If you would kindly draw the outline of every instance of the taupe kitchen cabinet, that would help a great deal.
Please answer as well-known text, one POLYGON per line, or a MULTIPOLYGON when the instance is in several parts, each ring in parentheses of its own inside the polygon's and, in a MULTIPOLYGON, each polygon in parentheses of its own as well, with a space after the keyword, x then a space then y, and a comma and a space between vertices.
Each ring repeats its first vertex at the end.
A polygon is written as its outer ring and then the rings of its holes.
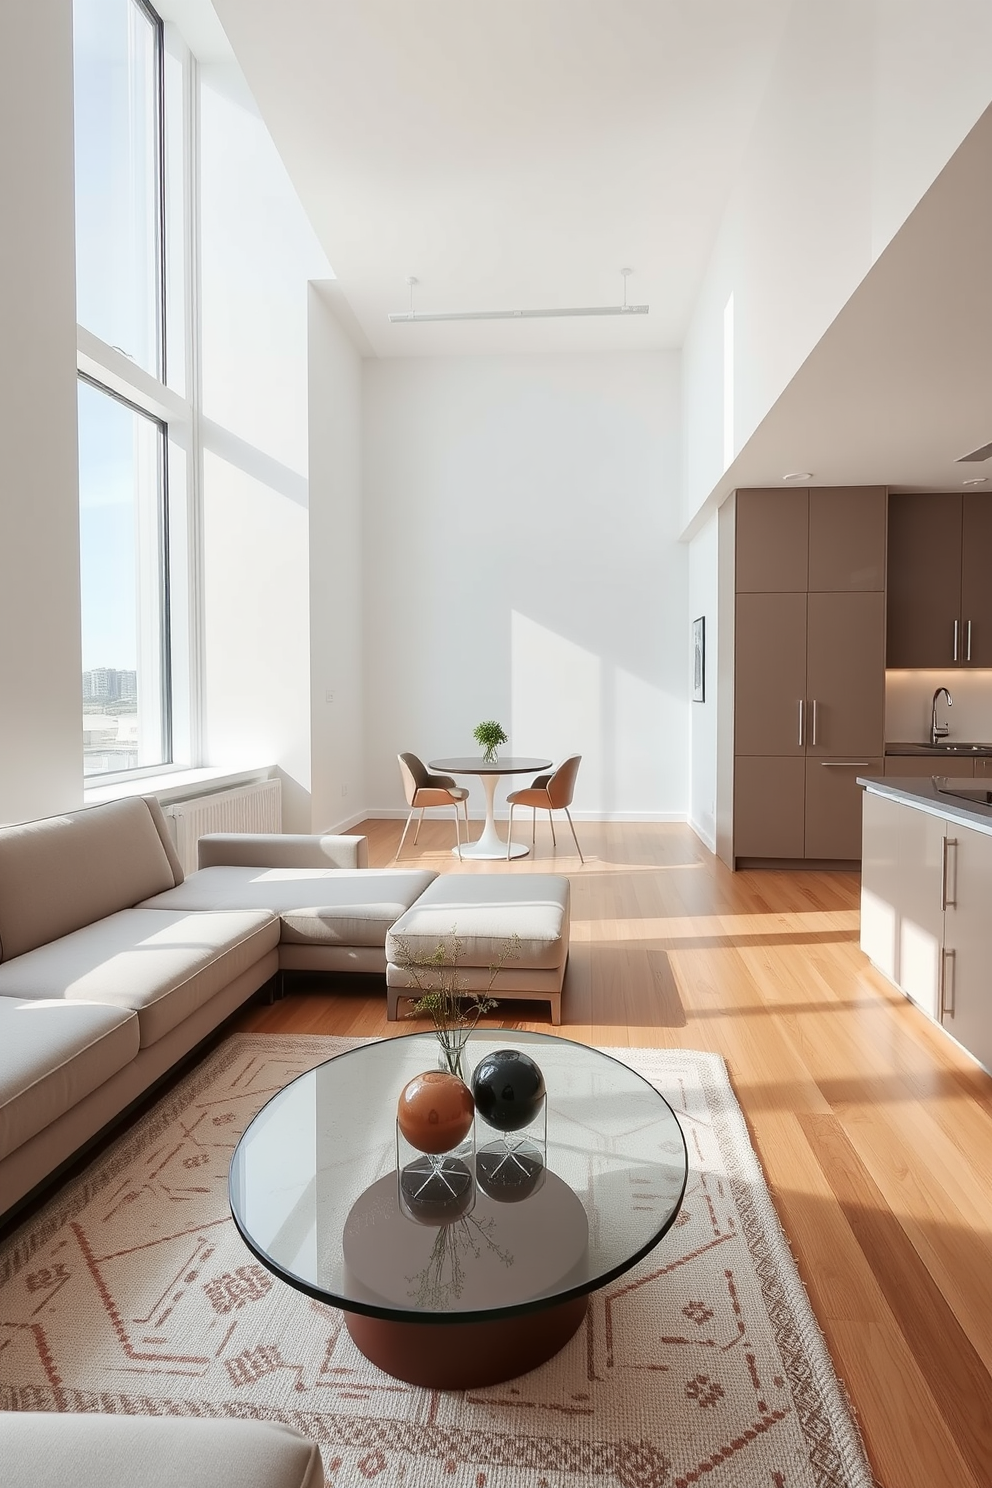
POLYGON ((894 668, 940 668, 952 666, 992 667, 992 513, 992 495, 972 493, 899 493, 889 497, 887 666, 894 668))
POLYGON ((865 795, 861 909, 861 946, 875 966, 992 1072, 992 1003, 988 974, 991 934, 988 907, 992 900, 992 835, 868 791, 865 795))
POLYGON ((883 773, 884 655, 885 492, 883 488, 820 488, 809 491, 758 490, 737 492, 734 756, 734 859, 858 859, 861 845, 861 793, 855 775, 883 773))
POLYGON ((953 778, 972 778, 978 771, 979 764, 984 764, 984 760, 973 759, 968 756, 951 756, 944 758, 929 756, 899 756, 887 755, 884 764, 884 774, 888 777, 924 778, 938 776, 953 778))

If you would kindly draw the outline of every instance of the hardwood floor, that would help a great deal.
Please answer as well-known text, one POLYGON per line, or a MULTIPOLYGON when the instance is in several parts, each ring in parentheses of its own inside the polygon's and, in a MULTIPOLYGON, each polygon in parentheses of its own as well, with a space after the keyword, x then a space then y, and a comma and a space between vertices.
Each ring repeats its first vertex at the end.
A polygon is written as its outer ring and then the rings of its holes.
MULTIPOLYGON (((449 851, 451 824, 425 823, 418 848, 404 850, 404 862, 443 871, 567 872, 572 882, 572 935, 561 1034, 602 1046, 678 1046, 713 1050, 725 1058, 777 1207, 840 1377, 849 1391, 881 1488, 986 1488, 992 1480, 992 1079, 871 968, 858 947, 858 877, 851 873, 728 872, 683 825, 582 824, 580 834, 586 865, 563 849, 554 858, 546 825, 538 827, 537 853, 511 864, 458 864, 449 851)), ((389 1036, 421 1025, 386 1024, 383 994, 365 989, 328 992, 317 982, 273 1005, 247 1008, 238 1027, 257 1030, 389 1036)), ((400 822, 365 822, 372 866, 388 866, 399 838, 400 822)), ((512 1003, 486 1021, 550 1032, 546 1004, 512 1003)))

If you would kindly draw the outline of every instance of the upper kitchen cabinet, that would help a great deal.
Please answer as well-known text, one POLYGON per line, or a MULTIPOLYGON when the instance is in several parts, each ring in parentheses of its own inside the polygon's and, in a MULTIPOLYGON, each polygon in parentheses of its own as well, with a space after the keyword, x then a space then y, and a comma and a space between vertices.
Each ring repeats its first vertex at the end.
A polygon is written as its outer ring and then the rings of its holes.
POLYGON ((809 494, 806 490, 784 489, 748 489, 737 492, 736 563, 736 592, 764 594, 806 592, 808 587, 809 494))
POLYGON ((954 665, 992 667, 992 591, 987 578, 992 562, 992 496, 977 493, 893 494, 889 501, 888 546, 887 665, 892 668, 942 668, 954 665))
POLYGON ((886 515, 886 491, 880 487, 823 487, 809 490, 808 592, 813 593, 832 593, 856 591, 881 592, 885 587, 886 515))
POLYGON ((963 515, 961 635, 960 648, 964 665, 992 668, 992 536, 992 494, 970 492, 963 495, 963 515))
POLYGON ((886 497, 884 487, 827 487, 810 489, 751 489, 737 492, 736 592, 759 593, 882 591, 885 583, 886 497))

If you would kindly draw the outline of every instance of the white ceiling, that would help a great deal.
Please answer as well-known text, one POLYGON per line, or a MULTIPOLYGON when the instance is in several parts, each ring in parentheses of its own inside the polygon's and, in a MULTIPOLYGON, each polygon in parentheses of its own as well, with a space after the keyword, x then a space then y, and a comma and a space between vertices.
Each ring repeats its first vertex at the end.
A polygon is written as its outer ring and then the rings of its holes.
POLYGON ((476 0, 213 0, 253 94, 370 347, 378 356, 550 350, 678 348, 683 342, 690 312, 791 5, 788 0, 476 0), (621 303, 621 267, 630 265, 629 300, 651 305, 648 317, 390 326, 387 314, 408 308, 407 275, 418 277, 415 305, 420 310, 508 309, 621 303))
POLYGON ((902 490, 955 490, 971 477, 988 476, 986 484, 975 489, 992 491, 992 461, 959 465, 957 459, 992 439, 992 135, 992 107, 981 118, 860 285, 712 493, 710 509, 735 487, 776 484, 786 472, 812 471, 814 485, 883 484, 902 490))

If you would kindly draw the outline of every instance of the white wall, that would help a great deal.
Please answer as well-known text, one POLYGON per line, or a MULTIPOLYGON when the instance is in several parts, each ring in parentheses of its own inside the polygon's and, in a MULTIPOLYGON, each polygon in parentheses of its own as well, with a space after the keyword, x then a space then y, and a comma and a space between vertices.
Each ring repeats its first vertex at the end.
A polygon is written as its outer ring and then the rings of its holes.
POLYGON ((0 456, 0 821, 21 820, 77 807, 82 802, 82 728, 76 417, 72 74, 72 17, 70 0, 5 0, 0 14, 0 456))
POLYGON ((690 621, 702 615, 705 620, 705 649, 706 653, 704 701, 690 703, 690 796, 689 821, 695 832, 712 852, 716 850, 717 746, 717 709, 719 678, 717 665, 719 634, 718 555, 718 516, 714 514, 689 545, 689 563, 688 580, 690 621))
POLYGON ((200 73, 202 282, 203 508, 205 763, 231 766, 277 763, 283 780, 283 818, 286 831, 310 830, 310 663, 308 469, 308 279, 327 279, 331 272, 267 132, 233 65, 209 64, 200 73))
MULTIPOLYGON (((584 755, 574 803, 583 816, 683 820, 687 811, 687 549, 679 544, 679 364, 674 353, 600 355, 369 360, 364 367, 365 631, 367 798, 373 810, 403 806, 394 754, 409 749, 425 758, 478 752, 471 730, 484 717, 501 720, 510 736, 509 752, 557 758, 574 750, 584 755)), ((481 813, 482 795, 475 781, 471 806, 481 813)))
POLYGON ((688 525, 737 451, 742 447, 992 98, 992 76, 986 63, 992 47, 992 5, 978 0, 834 0, 827 6, 795 0, 777 61, 700 290, 684 346, 685 488, 683 523, 688 525), (732 438, 725 441, 725 329, 732 298, 732 438))
POLYGON ((339 302, 333 284, 310 286, 310 507, 310 609, 312 801, 312 828, 323 831, 360 819, 365 807, 363 708, 361 423, 362 417, 362 359, 334 311, 339 302))

